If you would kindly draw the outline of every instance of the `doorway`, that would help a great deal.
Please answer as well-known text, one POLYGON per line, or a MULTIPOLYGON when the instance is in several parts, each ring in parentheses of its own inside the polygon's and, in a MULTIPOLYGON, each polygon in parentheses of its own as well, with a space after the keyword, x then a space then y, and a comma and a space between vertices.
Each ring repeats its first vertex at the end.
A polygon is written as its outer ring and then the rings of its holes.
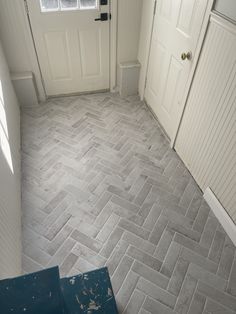
POLYGON ((35 46, 47 96, 63 95, 77 93, 91 92, 109 89, 110 73, 110 6, 108 0, 70 0, 27 0, 29 17, 35 46))
POLYGON ((196 52, 207 6, 209 1, 207 0, 200 1, 196 0, 187 1, 175 0, 162 0, 157 2, 152 35, 146 87, 144 96, 146 101, 151 108, 170 139, 173 140, 175 133, 175 129, 181 114, 184 91, 191 72, 196 64, 197 54, 196 52))

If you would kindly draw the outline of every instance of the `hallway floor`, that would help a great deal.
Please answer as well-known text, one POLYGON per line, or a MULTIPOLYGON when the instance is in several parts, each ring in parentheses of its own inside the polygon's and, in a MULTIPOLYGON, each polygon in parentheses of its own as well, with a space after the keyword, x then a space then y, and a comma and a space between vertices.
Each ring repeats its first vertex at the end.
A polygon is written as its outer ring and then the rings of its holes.
POLYGON ((24 250, 23 267, 26 273, 59 264, 62 277, 77 274, 107 265, 109 270, 120 313, 141 314, 149 313, 162 314, 176 313, 187 314, 229 314, 236 313, 236 255, 234 246, 203 199, 201 192, 182 162, 169 146, 158 125, 145 105, 134 96, 123 100, 116 94, 107 93, 54 99, 38 107, 26 109, 22 112, 22 193, 24 250))

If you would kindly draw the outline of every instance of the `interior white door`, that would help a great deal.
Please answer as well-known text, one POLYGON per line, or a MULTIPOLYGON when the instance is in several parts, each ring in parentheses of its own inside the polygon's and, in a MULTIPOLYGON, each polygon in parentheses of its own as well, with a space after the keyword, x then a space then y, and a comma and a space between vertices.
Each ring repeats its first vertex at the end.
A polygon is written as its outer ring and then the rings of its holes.
POLYGON ((109 88, 109 6, 109 1, 104 5, 99 5, 98 0, 27 0, 30 20, 37 53, 46 91, 47 96, 101 90, 109 88), (108 20, 102 21, 94 21, 99 18, 101 13, 108 13, 108 20))
POLYGON ((157 2, 156 13, 154 19, 153 35, 152 35, 150 55, 145 93, 145 99, 151 107, 170 139, 173 137, 174 126, 176 125, 176 119, 179 119, 179 112, 181 109, 181 102, 183 94, 190 72, 193 62, 194 55, 200 33, 205 11, 207 6, 208 0, 161 0, 157 2), (185 60, 182 60, 181 56, 184 52, 185 54, 185 60), (191 54, 187 55, 188 51, 191 54))

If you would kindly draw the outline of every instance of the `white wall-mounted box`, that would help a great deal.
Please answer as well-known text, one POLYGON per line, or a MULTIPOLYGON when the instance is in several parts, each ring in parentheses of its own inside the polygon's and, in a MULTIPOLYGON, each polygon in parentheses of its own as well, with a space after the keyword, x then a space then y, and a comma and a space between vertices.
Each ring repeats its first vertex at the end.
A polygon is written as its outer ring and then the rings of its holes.
POLYGON ((132 62, 123 62, 119 64, 119 92, 122 98, 123 97, 139 94, 138 93, 139 78, 140 70, 140 64, 137 60, 132 62))
POLYGON ((17 97, 21 107, 30 107, 38 105, 38 99, 35 81, 34 77, 32 72, 28 72, 11 73, 11 78, 17 97))

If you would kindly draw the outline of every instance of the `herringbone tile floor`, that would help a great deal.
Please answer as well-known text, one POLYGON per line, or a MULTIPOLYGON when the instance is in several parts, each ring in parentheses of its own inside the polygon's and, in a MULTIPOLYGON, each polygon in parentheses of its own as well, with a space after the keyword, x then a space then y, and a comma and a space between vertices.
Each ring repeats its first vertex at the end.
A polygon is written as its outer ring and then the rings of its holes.
POLYGON ((236 269, 235 248, 204 201, 200 190, 175 152, 171 150, 157 123, 153 118, 146 106, 135 97, 122 99, 117 95, 110 93, 54 99, 36 108, 26 109, 22 113, 22 152, 23 188, 22 195, 24 247, 23 266, 25 272, 30 272, 54 265, 59 265, 62 276, 72 275, 108 265, 120 313, 150 313, 161 314, 172 313, 191 314, 204 313, 231 314, 236 312, 236 269))

